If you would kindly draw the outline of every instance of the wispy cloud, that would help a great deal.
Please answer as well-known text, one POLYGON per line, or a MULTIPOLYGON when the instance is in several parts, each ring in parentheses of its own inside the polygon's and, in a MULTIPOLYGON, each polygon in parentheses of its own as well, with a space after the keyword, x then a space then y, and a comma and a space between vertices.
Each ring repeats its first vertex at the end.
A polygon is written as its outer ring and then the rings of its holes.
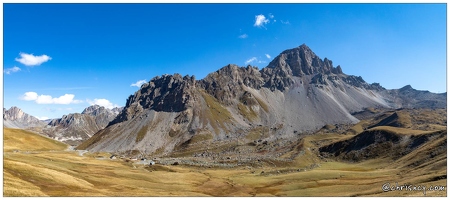
POLYGON ((267 61, 261 60, 256 61, 259 63, 267 63, 267 61))
POLYGON ((116 104, 113 104, 113 103, 106 99, 94 99, 93 101, 88 99, 87 102, 91 105, 97 105, 102 106, 109 109, 112 109, 116 107, 120 107, 116 104))
POLYGON ((245 61, 246 66, 247 65, 256 61, 257 61, 257 58, 255 57, 253 57, 245 61))
POLYGON ((269 15, 269 18, 273 19, 274 17, 275 16, 271 13, 269 13, 268 17, 269 15))
POLYGON ((248 37, 248 35, 246 34, 241 34, 243 35, 239 35, 238 38, 244 39, 248 37))
POLYGON ((13 66, 15 67, 5 69, 4 72, 4 73, 9 74, 14 73, 22 70, 18 67, 17 66, 13 66))
POLYGON ((22 52, 18 55, 20 55, 20 58, 16 58, 15 60, 27 66, 37 66, 52 59, 52 58, 46 55, 35 56, 32 54, 22 53, 22 52))
POLYGON ((145 79, 143 80, 139 80, 135 83, 133 83, 129 86, 131 87, 136 86, 134 87, 139 87, 140 88, 143 84, 147 82, 145 79))
POLYGON ((290 25, 290 23, 291 22, 287 21, 280 20, 282 24, 290 25))
POLYGON ((47 108, 43 108, 47 111, 52 112, 56 112, 56 110, 57 109, 53 108, 45 107, 47 108))
POLYGON ((26 92, 20 99, 27 101, 34 101, 38 104, 71 104, 82 103, 83 101, 74 99, 75 95, 71 94, 66 94, 62 96, 55 98, 49 95, 39 95, 35 92, 26 92))
MULTIPOLYGON (((263 64, 269 62, 263 59, 262 60, 260 55, 259 58, 259 59, 256 57, 252 57, 245 61, 246 66, 247 65, 252 63, 256 63, 263 64)), ((265 57, 269 59, 272 57, 268 54, 265 54, 265 57)))
POLYGON ((255 21, 254 26, 257 27, 264 27, 264 24, 270 23, 269 22, 268 18, 267 20, 266 17, 264 15, 260 14, 261 15, 256 15, 255 17, 255 21))

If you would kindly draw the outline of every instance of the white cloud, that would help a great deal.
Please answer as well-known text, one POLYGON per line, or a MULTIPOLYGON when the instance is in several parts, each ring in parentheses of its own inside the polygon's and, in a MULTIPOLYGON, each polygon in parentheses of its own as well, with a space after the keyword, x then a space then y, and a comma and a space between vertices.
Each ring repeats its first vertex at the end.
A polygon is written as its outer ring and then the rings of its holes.
POLYGON ((45 120, 50 119, 48 117, 44 116, 42 117, 36 117, 40 120, 45 120))
POLYGON ((29 101, 34 101, 38 104, 71 104, 82 103, 83 101, 74 99, 75 95, 71 94, 66 94, 62 96, 55 98, 49 95, 39 95, 35 92, 26 92, 21 98, 22 100, 29 101))
POLYGON ((140 80, 135 83, 133 83, 129 86, 131 87, 132 86, 139 87, 140 88, 143 84, 147 82, 146 80, 140 80))
POLYGON ((287 21, 280 20, 282 24, 290 25, 290 23, 291 22, 287 21))
POLYGON ((115 107, 119 107, 118 105, 114 104, 108 100, 106 99, 94 99, 93 101, 89 100, 86 101, 91 105, 97 105, 102 106, 106 108, 111 109, 115 107))
POLYGON ((16 58, 15 60, 27 66, 37 66, 52 59, 52 58, 46 55, 34 56, 33 54, 21 53, 20 54, 21 58, 16 58))
POLYGON ((53 98, 49 95, 40 95, 40 97, 39 95, 35 101, 38 104, 53 104, 53 98))
POLYGON ((244 39, 248 37, 248 35, 247 34, 244 34, 237 36, 242 39, 244 39))
POLYGON ((269 59, 272 57, 268 54, 265 54, 265 56, 269 59))
POLYGON ((21 71, 21 69, 19 67, 15 66, 14 67, 5 69, 4 72, 4 73, 8 74, 16 72, 21 71))
POLYGON ((269 15, 269 18, 273 19, 274 17, 275 16, 271 13, 269 13, 268 17, 269 15))
POLYGON ((20 98, 23 100, 29 101, 36 100, 38 96, 39 95, 35 92, 27 92, 20 98))
POLYGON ((54 104, 65 104, 76 103, 74 104, 78 103, 82 103, 82 101, 80 100, 75 100, 73 99, 75 95, 71 94, 66 94, 57 98, 56 98, 51 99, 53 100, 54 104))
POLYGON ((257 61, 257 58, 255 57, 253 57, 245 61, 246 66, 247 65, 256 61, 257 61))
POLYGON ((261 15, 256 15, 255 17, 255 21, 254 26, 257 27, 264 27, 264 24, 270 23, 269 22, 268 18, 267 20, 266 17, 264 15, 260 14, 261 15))

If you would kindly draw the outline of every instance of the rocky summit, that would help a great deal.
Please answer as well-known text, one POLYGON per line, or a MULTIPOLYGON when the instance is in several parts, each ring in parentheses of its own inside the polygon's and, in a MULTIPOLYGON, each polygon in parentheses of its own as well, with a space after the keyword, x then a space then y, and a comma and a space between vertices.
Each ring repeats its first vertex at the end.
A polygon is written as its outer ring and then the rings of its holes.
POLYGON ((377 83, 368 84, 362 77, 345 74, 340 66, 334 67, 332 61, 326 58, 322 60, 308 46, 304 45, 284 51, 272 60, 268 66, 260 70, 253 66, 241 67, 231 64, 207 75, 204 79, 196 80, 194 76, 168 75, 153 78, 127 99, 126 106, 106 128, 102 129, 77 148, 93 151, 119 152, 140 152, 168 154, 180 151, 198 143, 206 144, 204 148, 217 142, 224 144, 235 142, 248 143, 259 141, 291 140, 311 133, 328 124, 353 124, 360 121, 351 114, 362 111, 366 108, 408 108, 421 107, 446 108, 446 94, 436 94, 425 91, 418 91, 409 87, 396 90, 387 90, 377 83))

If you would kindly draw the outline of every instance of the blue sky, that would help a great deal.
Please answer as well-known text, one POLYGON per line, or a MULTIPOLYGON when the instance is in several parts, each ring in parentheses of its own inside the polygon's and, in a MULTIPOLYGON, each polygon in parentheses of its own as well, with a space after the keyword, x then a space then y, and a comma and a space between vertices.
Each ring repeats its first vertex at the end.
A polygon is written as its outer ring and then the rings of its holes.
POLYGON ((362 76, 369 83, 378 82, 388 89, 396 89, 410 84, 413 88, 435 92, 446 92, 446 4, 441 4, 3 4, 3 27, 4 107, 18 106, 28 113, 40 118, 59 118, 64 114, 80 112, 92 103, 111 107, 124 105, 128 96, 138 90, 137 83, 149 80, 157 75, 179 73, 183 75, 193 75, 200 79, 230 63, 245 66, 249 64, 263 68, 275 57, 284 50, 296 47, 305 43, 322 59, 326 57, 332 60, 335 66, 340 65, 346 74, 362 76))

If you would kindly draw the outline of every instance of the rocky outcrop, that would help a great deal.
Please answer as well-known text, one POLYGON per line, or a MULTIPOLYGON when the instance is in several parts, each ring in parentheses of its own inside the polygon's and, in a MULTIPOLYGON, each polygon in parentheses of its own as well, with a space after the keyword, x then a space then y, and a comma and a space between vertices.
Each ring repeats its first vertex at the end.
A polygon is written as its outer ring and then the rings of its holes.
POLYGON ((245 91, 242 87, 247 87, 256 89, 260 89, 263 84, 263 80, 260 73, 256 67, 249 66, 245 67, 239 67, 236 65, 228 65, 215 72, 209 74, 203 79, 198 81, 199 87, 204 89, 208 93, 213 96, 222 103, 226 105, 231 105, 236 98, 240 98, 245 91))
POLYGON ((112 111, 114 115, 118 115, 123 109, 125 107, 116 107, 110 110, 112 111))
POLYGON ((106 127, 120 112, 123 108, 124 107, 116 107, 112 109, 108 109, 102 106, 97 105, 93 105, 89 107, 88 107, 83 110, 81 114, 88 115, 93 117, 97 125, 102 128, 106 127))
POLYGON ((45 123, 34 117, 22 111, 20 108, 14 106, 7 110, 4 107, 3 112, 3 117, 4 127, 11 128, 22 128, 22 129, 34 127, 40 127, 45 126, 45 123))
POLYGON ((193 91, 195 88, 195 76, 182 76, 178 74, 172 75, 164 75, 161 77, 157 76, 141 86, 141 89, 127 99, 125 107, 110 124, 111 125, 132 119, 138 115, 144 110, 154 110, 160 112, 181 112, 192 106, 195 98, 193 91))

